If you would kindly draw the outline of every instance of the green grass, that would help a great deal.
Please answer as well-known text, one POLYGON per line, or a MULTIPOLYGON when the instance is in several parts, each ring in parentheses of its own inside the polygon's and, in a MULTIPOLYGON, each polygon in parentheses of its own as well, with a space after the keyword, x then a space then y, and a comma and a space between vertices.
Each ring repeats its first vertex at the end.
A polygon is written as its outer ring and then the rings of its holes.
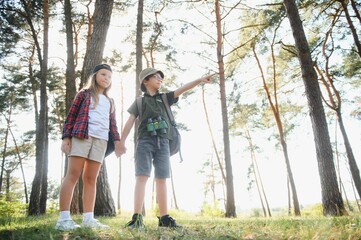
MULTIPOLYGON (((126 229, 124 227, 125 223, 130 220, 131 214, 124 214, 124 216, 110 217, 99 218, 102 223, 108 224, 111 228, 107 230, 78 229, 71 232, 61 232, 53 229, 57 219, 57 215, 48 215, 37 217, 26 217, 14 218, 7 221, 0 217, 0 239, 3 240, 33 240, 63 239, 90 240, 100 239, 104 240, 117 239, 184 239, 188 240, 195 239, 217 239, 221 240, 240 239, 256 240, 293 239, 305 239, 322 240, 326 239, 339 240, 345 239, 352 240, 361 239, 361 215, 354 215, 342 217, 298 217, 246 218, 241 217, 233 219, 180 215, 176 217, 177 223, 182 225, 183 229, 178 230, 164 229, 158 229, 156 217, 148 216, 143 219, 147 229, 141 231, 126 229)), ((74 216, 73 218, 76 222, 81 223, 82 216, 74 216)))

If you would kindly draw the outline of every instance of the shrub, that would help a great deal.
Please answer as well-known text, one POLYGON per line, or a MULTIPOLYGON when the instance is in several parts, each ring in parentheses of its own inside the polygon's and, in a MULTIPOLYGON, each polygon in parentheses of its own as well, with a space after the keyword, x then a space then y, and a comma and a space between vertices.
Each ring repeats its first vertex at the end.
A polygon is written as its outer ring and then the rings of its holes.
POLYGON ((225 215, 224 211, 218 207, 218 205, 216 202, 212 207, 209 203, 205 202, 202 207, 201 214, 201 216, 218 217, 224 217, 225 215))
POLYGON ((18 201, 5 201, 4 199, 0 199, 0 225, 10 224, 13 219, 16 218, 25 216, 26 214, 27 205, 22 203, 18 201))

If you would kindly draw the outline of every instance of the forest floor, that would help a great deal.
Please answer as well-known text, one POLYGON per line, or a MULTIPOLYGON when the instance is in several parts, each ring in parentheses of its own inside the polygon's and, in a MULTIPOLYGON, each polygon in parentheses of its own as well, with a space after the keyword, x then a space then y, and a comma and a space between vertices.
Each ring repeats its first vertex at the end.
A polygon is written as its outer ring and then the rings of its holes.
MULTIPOLYGON (((82 228, 69 232, 63 232, 55 230, 54 227, 58 216, 54 214, 35 217, 26 217, 11 219, 5 219, 0 216, 0 240, 36 240, 61 239, 92 240, 99 239, 103 240, 132 239, 184 239, 189 240, 193 239, 228 240, 232 239, 263 240, 294 239, 331 240, 357 240, 361 239, 361 215, 359 214, 341 217, 279 217, 265 218, 261 217, 255 218, 248 218, 244 217, 229 219, 230 218, 191 216, 175 216, 177 223, 183 226, 183 228, 174 230, 170 229, 158 228, 157 223, 157 218, 152 216, 148 216, 144 218, 145 229, 139 231, 124 228, 124 225, 130 220, 131 214, 124 214, 113 217, 106 217, 98 218, 101 222, 110 226, 109 230, 94 230, 82 228)), ((77 223, 81 223, 82 216, 74 216, 73 218, 77 223)))

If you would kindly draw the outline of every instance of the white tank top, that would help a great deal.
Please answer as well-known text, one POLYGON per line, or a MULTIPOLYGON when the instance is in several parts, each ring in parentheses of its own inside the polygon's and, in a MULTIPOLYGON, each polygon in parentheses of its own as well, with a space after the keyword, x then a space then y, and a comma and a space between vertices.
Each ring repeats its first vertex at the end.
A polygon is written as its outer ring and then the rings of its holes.
POLYGON ((110 102, 108 98, 104 95, 103 94, 99 94, 99 101, 95 109, 94 106, 94 101, 92 97, 91 100, 89 112, 88 118, 89 116, 88 135, 90 136, 108 141, 109 126, 110 102))

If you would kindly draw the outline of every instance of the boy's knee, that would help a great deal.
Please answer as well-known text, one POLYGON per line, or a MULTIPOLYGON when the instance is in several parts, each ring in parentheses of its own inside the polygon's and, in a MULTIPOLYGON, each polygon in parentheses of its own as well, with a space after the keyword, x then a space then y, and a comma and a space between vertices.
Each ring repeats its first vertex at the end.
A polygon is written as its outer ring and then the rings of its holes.
POLYGON ((167 179, 165 178, 155 178, 155 182, 158 184, 166 184, 167 179))
POLYGON ((144 184, 148 181, 149 177, 150 176, 142 175, 138 175, 140 176, 136 176, 136 182, 139 184, 144 184))

